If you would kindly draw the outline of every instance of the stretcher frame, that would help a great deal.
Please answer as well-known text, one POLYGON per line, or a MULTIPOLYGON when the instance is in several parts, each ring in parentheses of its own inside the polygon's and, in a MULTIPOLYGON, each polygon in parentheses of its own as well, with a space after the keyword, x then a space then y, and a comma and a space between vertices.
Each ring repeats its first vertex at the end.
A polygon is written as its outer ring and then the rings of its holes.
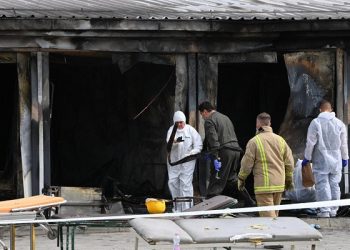
MULTIPOLYGON (((66 202, 63 198, 57 197, 51 197, 43 195, 39 195, 26 198, 17 199, 0 202, 0 206, 2 210, 7 212, 1 212, 0 217, 5 218, 8 220, 15 220, 19 222, 24 220, 28 220, 45 219, 44 211, 57 207, 66 202), (40 199, 35 202, 31 205, 30 201, 36 199, 40 199), (45 199, 45 202, 40 203, 41 198, 45 199), (46 202, 49 200, 54 200, 51 202, 46 202)), ((38 223, 47 233, 48 238, 52 240, 56 238, 58 234, 56 230, 51 228, 51 226, 47 223, 38 223)), ((16 224, 10 224, 10 249, 15 250, 16 224)), ((35 249, 35 232, 34 223, 29 223, 30 227, 30 249, 33 250, 35 249)), ((4 242, 0 240, 0 246, 5 250, 9 249, 4 242)))

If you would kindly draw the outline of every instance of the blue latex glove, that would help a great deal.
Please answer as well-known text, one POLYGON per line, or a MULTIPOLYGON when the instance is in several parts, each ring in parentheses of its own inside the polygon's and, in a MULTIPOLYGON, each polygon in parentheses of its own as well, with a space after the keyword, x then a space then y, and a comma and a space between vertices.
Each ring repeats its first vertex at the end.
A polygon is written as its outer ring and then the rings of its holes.
POLYGON ((220 171, 221 167, 221 161, 219 159, 215 159, 214 162, 214 167, 217 172, 220 171))
POLYGON ((346 167, 348 164, 348 160, 344 160, 343 158, 342 163, 342 167, 346 167))
POLYGON ((308 162, 309 164, 310 160, 308 160, 305 158, 304 158, 301 165, 302 165, 303 168, 306 164, 307 165, 308 162))

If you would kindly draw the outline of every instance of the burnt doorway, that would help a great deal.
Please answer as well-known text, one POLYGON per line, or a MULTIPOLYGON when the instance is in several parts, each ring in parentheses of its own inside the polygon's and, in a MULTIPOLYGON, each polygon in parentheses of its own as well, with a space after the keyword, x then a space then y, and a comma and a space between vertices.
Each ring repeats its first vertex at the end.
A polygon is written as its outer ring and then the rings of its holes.
POLYGON ((228 116, 234 124, 236 133, 241 147, 245 148, 247 141, 255 135, 255 126, 256 116, 262 112, 266 112, 270 114, 272 118, 272 128, 277 134, 286 113, 289 98, 290 90, 287 73, 283 60, 278 60, 278 63, 235 63, 219 64, 217 109, 228 116))
MULTIPOLYGON (((217 109, 228 116, 233 122, 240 146, 245 150, 246 144, 255 134, 256 116, 262 112, 266 112, 270 114, 272 118, 272 127, 275 133, 278 133, 280 127, 284 119, 288 104, 290 90, 286 68, 283 61, 279 58, 278 63, 235 63, 219 64, 218 73, 218 88, 217 109)), ((249 193, 253 194, 253 178, 251 174, 247 180, 247 188, 249 193)), ((226 194, 238 197, 232 190, 225 189, 226 194)))
POLYGON ((174 66, 139 62, 121 70, 117 63, 113 63, 111 55, 77 56, 55 54, 50 56, 50 80, 53 90, 51 140, 52 174, 52 184, 60 186, 99 187, 108 187, 112 189, 116 186, 124 193, 133 195, 158 194, 164 191, 167 176, 166 167, 166 133, 171 123, 175 87, 174 66))
POLYGON ((1 115, 0 132, 0 199, 10 199, 16 197, 16 187, 17 185, 16 180, 18 152, 17 120, 18 102, 18 96, 17 69, 16 64, 0 64, 0 75, 2 76, 0 92, 0 111, 1 115))

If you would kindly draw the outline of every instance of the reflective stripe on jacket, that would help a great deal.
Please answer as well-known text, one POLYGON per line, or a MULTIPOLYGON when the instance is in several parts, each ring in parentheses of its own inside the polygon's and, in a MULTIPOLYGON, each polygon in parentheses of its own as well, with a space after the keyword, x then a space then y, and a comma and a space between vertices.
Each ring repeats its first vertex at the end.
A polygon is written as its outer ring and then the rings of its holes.
POLYGON ((263 130, 249 141, 247 145, 245 154, 242 159, 241 164, 241 168, 239 174, 240 179, 245 180, 250 173, 253 172, 254 178, 254 187, 255 193, 264 193, 283 192, 285 189, 285 179, 293 179, 294 161, 293 156, 290 148, 282 137, 273 133, 272 128, 268 126, 262 126, 263 130))

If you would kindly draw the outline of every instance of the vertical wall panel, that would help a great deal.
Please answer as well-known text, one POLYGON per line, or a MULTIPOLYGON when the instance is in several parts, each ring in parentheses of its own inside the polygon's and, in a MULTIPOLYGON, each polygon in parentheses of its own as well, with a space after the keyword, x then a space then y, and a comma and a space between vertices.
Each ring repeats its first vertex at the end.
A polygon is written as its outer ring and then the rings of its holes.
POLYGON ((50 97, 49 74, 49 62, 48 53, 38 52, 37 55, 37 61, 38 83, 38 97, 39 131, 39 194, 44 187, 45 186, 51 186, 50 169, 50 118, 51 114, 50 107, 50 97))
POLYGON ((187 74, 188 76, 187 67, 187 59, 186 55, 182 54, 183 55, 177 55, 176 58, 176 80, 175 93, 175 97, 174 110, 176 111, 178 110, 185 111, 186 105, 187 95, 188 85, 188 81, 187 74))
POLYGON ((188 123, 192 126, 196 128, 197 128, 197 113, 198 115, 197 108, 197 59, 195 54, 189 54, 187 58, 188 62, 188 100, 189 116, 188 123))
POLYGON ((38 91, 38 78, 37 61, 37 57, 36 53, 32 53, 30 61, 30 68, 31 74, 30 72, 31 82, 31 140, 32 162, 32 194, 37 195, 42 192, 39 192, 39 114, 38 91))
POLYGON ((344 51, 341 49, 337 49, 336 52, 336 106, 336 112, 337 116, 340 120, 344 120, 344 51))
POLYGON ((31 106, 30 75, 29 66, 30 58, 29 54, 21 53, 17 53, 17 66, 19 93, 19 120, 20 144, 21 160, 23 180, 23 194, 25 198, 31 196, 31 159, 31 114, 30 110, 31 106))

